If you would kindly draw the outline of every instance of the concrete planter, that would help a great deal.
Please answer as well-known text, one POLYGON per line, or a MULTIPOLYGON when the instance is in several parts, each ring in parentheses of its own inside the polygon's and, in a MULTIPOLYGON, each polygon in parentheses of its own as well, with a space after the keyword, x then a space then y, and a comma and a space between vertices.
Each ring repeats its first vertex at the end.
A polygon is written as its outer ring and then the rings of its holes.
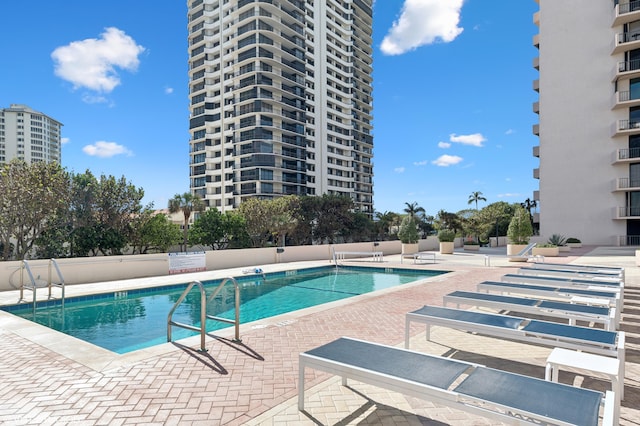
POLYGON ((573 248, 580 248, 582 247, 582 243, 567 243, 567 246, 573 248))
POLYGON ((571 247, 567 245, 563 246, 559 246, 559 252, 569 252, 571 251, 571 247))
POLYGON ((402 254, 414 254, 418 252, 419 250, 419 244, 417 243, 402 243, 402 254))
POLYGON ((464 246, 463 244, 463 249, 466 251, 479 251, 480 245, 469 245, 465 244, 464 246))
POLYGON ((559 255, 559 247, 534 247, 532 251, 533 256, 534 255, 538 255, 548 257, 555 257, 559 255))
MULTIPOLYGON (((507 255, 510 256, 514 256, 519 253, 528 246, 525 244, 507 244, 507 255)), ((512 262, 527 262, 528 258, 524 257, 509 257, 509 261, 512 262)))
POLYGON ((454 250, 454 242, 441 242, 439 243, 440 253, 443 254, 453 254, 454 250))

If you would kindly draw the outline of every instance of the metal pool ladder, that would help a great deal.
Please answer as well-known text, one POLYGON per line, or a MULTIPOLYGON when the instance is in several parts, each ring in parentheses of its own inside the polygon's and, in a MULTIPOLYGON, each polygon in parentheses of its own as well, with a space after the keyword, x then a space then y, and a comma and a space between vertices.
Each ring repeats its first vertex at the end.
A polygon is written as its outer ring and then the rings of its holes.
POLYGON ((171 339, 172 326, 174 326, 200 332, 201 342, 201 347, 199 351, 206 352, 205 342, 206 330, 206 319, 214 320, 235 325, 235 335, 234 342, 242 342, 239 337, 240 295, 240 290, 237 281, 232 277, 228 277, 223 280, 209 297, 206 296, 206 291, 204 285, 198 280, 191 282, 183 292, 170 311, 168 315, 167 324, 167 341, 171 343, 171 339), (198 286, 201 297, 200 327, 192 325, 177 322, 172 319, 174 312, 194 286, 198 286), (208 315, 206 311, 207 303, 211 301, 222 289, 229 280, 233 283, 235 296, 235 318, 234 320, 208 315))
MULTIPOLYGON (((20 300, 24 300, 24 290, 31 290, 33 297, 33 308, 35 311, 36 305, 36 291, 38 287, 38 281, 45 281, 40 279, 40 275, 38 278, 34 278, 32 271, 27 260, 22 260, 20 268, 20 300), (25 282, 24 272, 26 271, 30 282, 25 282)), ((48 277, 46 282, 46 286, 48 289, 48 299, 52 299, 52 287, 57 287, 61 288, 61 303, 64 308, 65 294, 65 283, 58 264, 54 259, 50 259, 48 266, 48 277), (53 269, 55 269, 59 282, 53 282, 53 269)), ((45 287, 45 284, 40 286, 45 287)))

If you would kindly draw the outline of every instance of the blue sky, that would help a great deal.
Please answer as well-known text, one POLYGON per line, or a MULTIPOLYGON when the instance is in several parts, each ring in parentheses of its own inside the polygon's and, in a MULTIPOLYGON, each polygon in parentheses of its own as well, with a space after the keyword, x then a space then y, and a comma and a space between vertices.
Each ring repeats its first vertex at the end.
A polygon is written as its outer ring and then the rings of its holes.
MULTIPOLYGON (((433 216, 441 209, 453 212, 470 207, 466 202, 472 192, 481 191, 489 203, 498 201, 523 202, 538 186, 531 173, 538 163, 532 156, 532 147, 538 143, 530 128, 538 119, 531 109, 538 96, 532 89, 532 80, 538 77, 531 64, 537 53, 531 42, 536 30, 531 17, 538 8, 534 0, 376 0, 374 7, 374 202, 375 210, 402 212, 406 202, 416 202, 433 216)), ((7 2, 0 15, 0 58, 0 107, 23 103, 64 123, 62 165, 71 171, 122 176, 145 190, 145 203, 153 202, 156 208, 164 208, 173 194, 188 192, 188 97, 186 0, 112 0, 99 2, 34 0, 7 2)))

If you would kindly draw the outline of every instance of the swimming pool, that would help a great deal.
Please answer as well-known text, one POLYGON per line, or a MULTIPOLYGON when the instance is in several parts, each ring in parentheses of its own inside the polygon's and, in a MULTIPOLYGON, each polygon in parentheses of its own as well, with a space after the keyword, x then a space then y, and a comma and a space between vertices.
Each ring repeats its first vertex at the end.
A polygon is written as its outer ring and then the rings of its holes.
MULTIPOLYGON (((120 354, 126 353, 167 342, 167 315, 186 287, 185 283, 160 287, 124 291, 81 297, 67 298, 63 306, 60 300, 38 302, 34 311, 32 303, 0 307, 0 309, 120 354)), ((236 277, 241 291, 240 323, 245 323, 322 304, 429 278, 447 272, 390 268, 336 267, 324 267, 248 276, 236 277)), ((172 316, 175 322, 199 325, 200 313, 200 293, 194 289, 187 296, 172 316)), ((234 290, 232 284, 227 284, 217 296, 207 304, 207 312, 216 316, 230 319, 234 317, 234 290)), ((172 341, 198 334, 194 331, 173 327, 172 341)), ((207 332, 231 326, 217 321, 207 321, 207 332)), ((203 282, 209 294, 220 284, 221 279, 203 282)))

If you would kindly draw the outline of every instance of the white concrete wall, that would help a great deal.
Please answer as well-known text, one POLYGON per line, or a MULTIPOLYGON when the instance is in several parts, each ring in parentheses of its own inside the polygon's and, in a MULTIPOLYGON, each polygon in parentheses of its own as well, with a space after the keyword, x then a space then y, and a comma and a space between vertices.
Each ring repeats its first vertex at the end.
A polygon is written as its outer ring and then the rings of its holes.
POLYGON ((614 86, 611 75, 618 62, 624 60, 624 54, 611 56, 614 37, 623 27, 612 28, 613 1, 540 0, 539 64, 540 80, 539 102, 540 146, 540 231, 544 239, 555 233, 578 238, 587 244, 611 245, 615 243, 614 236, 626 234, 626 221, 612 220, 614 207, 624 206, 624 193, 612 193, 612 182, 617 177, 625 177, 624 171, 611 165, 611 160, 615 149, 627 147, 625 138, 611 139, 611 128, 618 119, 628 119, 628 109, 611 110, 611 102, 614 86))
MULTIPOLYGON (((241 267, 259 267, 266 264, 324 260, 331 263, 333 250, 361 252, 381 251, 386 255, 400 254, 401 250, 400 240, 375 243, 371 242, 327 245, 295 246, 285 247, 283 253, 278 253, 277 247, 263 248, 205 251, 206 269, 212 270, 241 267)), ((168 253, 156 254, 56 259, 66 284, 70 285, 167 275, 169 271, 168 253)), ((20 288, 21 276, 21 262, 17 261, 0 262, 0 291, 16 290, 20 288)), ((49 272, 49 260, 29 260, 29 267, 35 279, 47 281, 49 272)), ((439 242, 435 236, 418 242, 420 251, 438 250, 439 242)), ((53 269, 53 282, 59 281, 53 269)), ((28 283, 29 277, 25 271, 23 277, 28 283)), ((458 238, 455 246, 461 246, 461 242, 458 238)))

